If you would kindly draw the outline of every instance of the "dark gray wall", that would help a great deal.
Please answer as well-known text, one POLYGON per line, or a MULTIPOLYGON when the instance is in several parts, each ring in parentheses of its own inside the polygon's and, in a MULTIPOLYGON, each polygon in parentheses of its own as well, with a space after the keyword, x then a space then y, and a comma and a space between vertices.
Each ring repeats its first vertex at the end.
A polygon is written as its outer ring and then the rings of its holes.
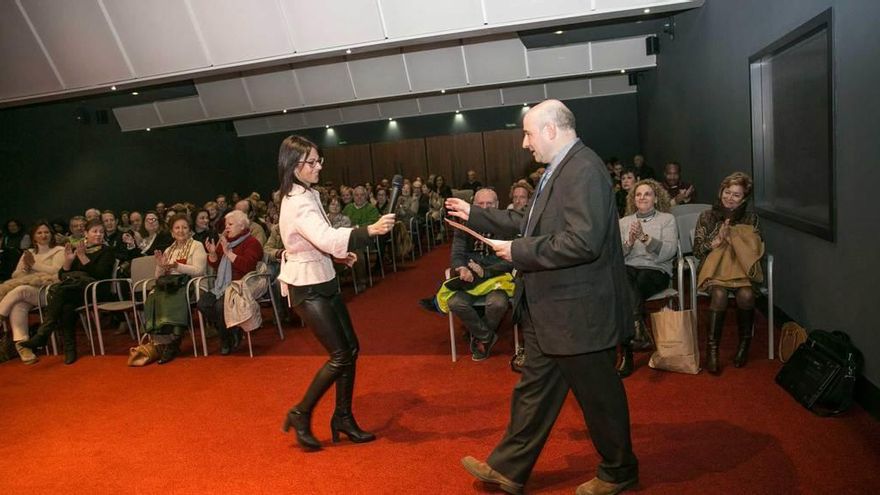
MULTIPOLYGON (((110 112, 110 123, 98 125, 94 118, 95 107, 87 100, 0 110, 0 221, 13 217, 24 219, 67 217, 91 207, 116 209, 144 209, 161 200, 167 203, 188 200, 200 204, 221 192, 268 192, 277 187, 275 164, 279 144, 288 133, 239 138, 224 122, 157 130, 121 133, 110 112), (87 126, 75 120, 78 109, 86 109, 93 117, 87 126)), ((510 124, 521 124, 521 106, 467 111, 464 124, 453 124, 453 114, 398 119, 396 133, 389 133, 387 121, 341 126, 334 128, 336 140, 329 140, 324 128, 302 131, 322 146, 334 145, 339 140, 359 144, 429 136, 503 129, 510 124)), ((578 130, 588 144, 602 155, 632 156, 638 149, 638 127, 636 94, 622 95, 569 101, 578 118, 578 130)))
POLYGON ((641 134, 648 161, 656 166, 667 160, 681 160, 686 178, 693 179, 704 203, 712 200, 722 177, 736 170, 751 171, 750 107, 748 57, 821 12, 833 6, 833 30, 835 83, 837 239, 834 244, 765 219, 762 226, 768 251, 776 256, 776 305, 809 329, 820 328, 847 331, 866 356, 865 377, 880 386, 880 338, 878 334, 878 269, 876 254, 880 248, 880 218, 877 207, 868 201, 880 181, 880 169, 875 161, 880 152, 880 100, 876 89, 880 74, 880 39, 876 35, 876 22, 880 17, 880 2, 813 0, 783 1, 749 0, 708 0, 703 7, 677 16, 675 39, 662 38, 657 70, 646 74, 640 85, 639 104, 641 134))

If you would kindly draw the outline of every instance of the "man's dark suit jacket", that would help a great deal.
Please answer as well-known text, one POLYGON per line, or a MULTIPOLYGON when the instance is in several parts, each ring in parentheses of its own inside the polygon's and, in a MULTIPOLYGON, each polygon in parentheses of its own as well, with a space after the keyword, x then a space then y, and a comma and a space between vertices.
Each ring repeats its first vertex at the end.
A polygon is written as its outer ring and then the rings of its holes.
POLYGON ((631 307, 628 303, 624 263, 618 219, 611 179, 602 160, 591 150, 578 141, 560 162, 541 192, 523 214, 510 210, 471 208, 468 224, 477 231, 490 231, 507 238, 515 238, 525 227, 530 209, 534 209, 528 232, 513 241, 511 248, 513 263, 518 272, 514 300, 515 315, 519 314, 525 296, 541 351, 551 355, 571 355, 597 351, 614 347, 625 337, 633 333, 631 307))

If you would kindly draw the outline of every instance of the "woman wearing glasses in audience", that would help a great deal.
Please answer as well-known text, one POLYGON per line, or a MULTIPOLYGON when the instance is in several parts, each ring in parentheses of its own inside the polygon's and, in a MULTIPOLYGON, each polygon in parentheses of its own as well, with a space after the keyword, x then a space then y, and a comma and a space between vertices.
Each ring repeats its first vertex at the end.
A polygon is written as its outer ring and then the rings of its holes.
POLYGON ((278 279, 283 282, 282 292, 310 328, 329 354, 329 359, 318 371, 303 397, 287 414, 283 426, 285 433, 293 426, 299 445, 306 450, 316 450, 322 447, 311 431, 311 414, 316 404, 330 387, 336 384, 336 406, 330 424, 333 441, 338 441, 341 432, 356 444, 375 440, 375 435, 361 429, 352 414, 352 401, 359 344, 347 310, 342 299, 333 263, 344 263, 350 266, 356 261, 355 251, 366 247, 371 237, 389 233, 394 224, 394 214, 387 214, 371 225, 355 228, 333 228, 321 205, 319 195, 313 186, 318 183, 323 160, 316 145, 301 136, 290 136, 283 141, 279 149, 278 172, 283 196, 280 212, 279 227, 285 250, 278 279))

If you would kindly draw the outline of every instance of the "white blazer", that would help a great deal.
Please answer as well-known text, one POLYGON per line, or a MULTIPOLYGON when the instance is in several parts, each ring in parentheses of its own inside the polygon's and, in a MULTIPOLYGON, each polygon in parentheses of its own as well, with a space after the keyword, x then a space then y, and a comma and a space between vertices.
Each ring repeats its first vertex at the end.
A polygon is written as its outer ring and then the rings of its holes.
MULTIPOLYGON (((348 244, 352 228, 342 228, 334 229, 327 218, 320 201, 319 193, 314 190, 308 190, 295 183, 290 193, 283 197, 280 210, 279 229, 284 248, 280 273, 277 279, 294 286, 304 286, 326 282, 333 279, 336 275, 333 265, 333 258, 345 258, 348 251, 348 244)), ((287 287, 282 284, 282 293, 286 295, 287 287)))

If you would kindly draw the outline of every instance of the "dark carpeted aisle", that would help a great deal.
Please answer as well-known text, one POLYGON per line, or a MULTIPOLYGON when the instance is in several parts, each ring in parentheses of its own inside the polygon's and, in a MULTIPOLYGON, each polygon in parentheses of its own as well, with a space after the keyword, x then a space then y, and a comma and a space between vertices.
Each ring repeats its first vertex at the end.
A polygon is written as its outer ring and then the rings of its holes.
MULTIPOLYGON (((354 410, 362 427, 375 431, 380 439, 370 444, 330 444, 329 419, 333 408, 332 390, 315 412, 315 434, 326 444, 323 452, 301 453, 293 436, 279 432, 284 413, 298 398, 325 357, 308 329, 289 327, 283 343, 268 324, 254 335, 255 359, 248 359, 246 349, 230 357, 220 357, 212 341, 212 356, 193 358, 188 342, 183 357, 168 365, 135 369, 125 367, 126 338, 108 335, 108 356, 83 356, 74 366, 63 366, 60 357, 45 357, 34 367, 11 361, 0 366, 0 493, 283 493, 288 494, 485 493, 492 489, 474 481, 458 465, 462 455, 486 456, 506 426, 510 391, 519 376, 509 372, 508 359, 513 347, 509 321, 502 324, 502 338, 490 360, 473 363, 459 339, 460 362, 450 362, 447 319, 419 308, 418 300, 434 292, 448 258, 448 244, 403 268, 348 302, 362 345, 354 410)), ((634 446, 642 464, 640 494, 874 493, 880 481, 880 425, 859 407, 841 418, 821 419, 802 409, 772 382, 780 363, 766 360, 766 323, 761 319, 749 366, 736 370, 730 365, 735 339, 731 313, 721 355, 726 366, 721 377, 680 375, 649 370, 646 353, 638 356, 638 370, 626 382, 632 414, 634 446)), ((529 493, 566 494, 591 477, 597 461, 575 403, 569 399, 527 487, 529 493)), ((87 351, 84 337, 79 350, 87 351)))

